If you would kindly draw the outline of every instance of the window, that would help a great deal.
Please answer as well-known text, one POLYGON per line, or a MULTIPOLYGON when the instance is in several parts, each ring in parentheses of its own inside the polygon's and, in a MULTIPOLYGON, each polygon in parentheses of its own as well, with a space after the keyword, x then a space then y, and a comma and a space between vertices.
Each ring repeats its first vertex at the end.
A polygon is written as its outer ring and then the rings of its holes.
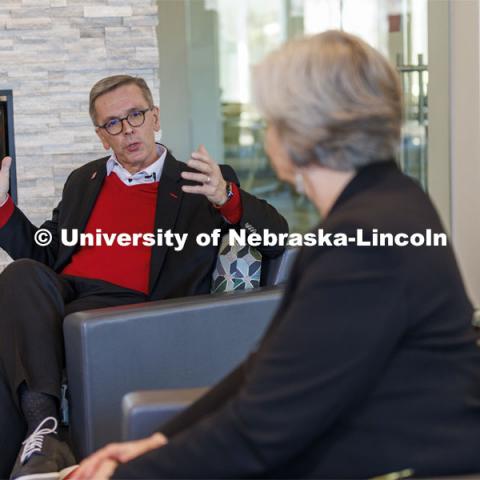
MULTIPOLYGON (((186 159, 199 143, 204 143, 216 159, 232 165, 238 174, 243 188, 275 205, 286 216, 292 231, 305 232, 319 221, 316 211, 307 199, 299 196, 288 186, 278 181, 270 167, 263 148, 264 124, 252 105, 250 86, 250 68, 272 50, 294 36, 319 32, 332 28, 339 28, 358 35, 383 52, 397 66, 404 90, 404 125, 398 160, 404 171, 418 180, 428 190, 427 134, 428 130, 427 0, 159 0, 159 33, 162 128, 165 141, 180 159, 186 159), (176 48, 173 56, 171 47, 172 43, 176 48)), ((448 206, 449 193, 442 186, 442 204, 448 206)), ((443 169, 447 168, 437 160, 431 170, 443 169)))

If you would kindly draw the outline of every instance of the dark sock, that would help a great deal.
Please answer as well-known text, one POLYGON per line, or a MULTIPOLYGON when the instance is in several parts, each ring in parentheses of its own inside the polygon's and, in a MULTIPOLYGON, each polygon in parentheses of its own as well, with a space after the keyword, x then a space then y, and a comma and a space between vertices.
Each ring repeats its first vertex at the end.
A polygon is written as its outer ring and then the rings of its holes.
POLYGON ((46 417, 54 417, 58 420, 58 412, 57 399, 53 396, 44 393, 36 392, 29 390, 25 382, 23 382, 18 389, 21 408, 27 424, 27 437, 31 434, 46 417))

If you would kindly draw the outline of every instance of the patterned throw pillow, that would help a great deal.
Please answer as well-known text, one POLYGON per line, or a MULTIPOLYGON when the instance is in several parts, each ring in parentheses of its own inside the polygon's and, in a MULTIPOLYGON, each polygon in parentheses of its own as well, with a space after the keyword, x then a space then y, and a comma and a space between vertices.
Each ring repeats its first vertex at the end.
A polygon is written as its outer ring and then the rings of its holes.
POLYGON ((228 234, 222 238, 216 265, 212 277, 211 293, 237 290, 250 289, 260 286, 261 264, 262 256, 260 252, 254 248, 249 246, 241 246, 237 244, 230 246, 228 243, 228 234))

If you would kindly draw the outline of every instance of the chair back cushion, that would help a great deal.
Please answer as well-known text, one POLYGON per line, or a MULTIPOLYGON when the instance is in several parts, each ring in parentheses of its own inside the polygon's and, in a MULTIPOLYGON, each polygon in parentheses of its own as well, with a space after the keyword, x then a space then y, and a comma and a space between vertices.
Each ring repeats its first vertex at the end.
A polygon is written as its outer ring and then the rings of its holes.
POLYGON ((248 246, 241 246, 236 243, 231 246, 228 241, 229 237, 227 233, 222 239, 215 268, 212 275, 212 282, 211 293, 239 290, 244 290, 259 287, 260 285, 262 260, 262 254, 255 248, 248 246))

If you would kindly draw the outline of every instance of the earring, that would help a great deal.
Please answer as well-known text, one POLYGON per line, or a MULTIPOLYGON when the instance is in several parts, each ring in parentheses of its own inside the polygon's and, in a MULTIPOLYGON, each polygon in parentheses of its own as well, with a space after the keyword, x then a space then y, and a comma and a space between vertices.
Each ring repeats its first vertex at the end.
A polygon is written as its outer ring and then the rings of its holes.
POLYGON ((306 194, 305 193, 304 181, 303 176, 300 172, 297 171, 295 174, 295 189, 297 193, 297 194, 302 195, 306 194))

